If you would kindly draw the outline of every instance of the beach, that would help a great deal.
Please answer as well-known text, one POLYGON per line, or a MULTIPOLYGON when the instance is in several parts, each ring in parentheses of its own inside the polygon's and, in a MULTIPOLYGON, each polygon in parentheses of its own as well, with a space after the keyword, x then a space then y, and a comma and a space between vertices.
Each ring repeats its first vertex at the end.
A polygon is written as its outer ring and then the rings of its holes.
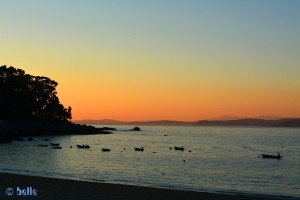
POLYGON ((50 200, 54 199, 58 200, 79 199, 99 200, 103 199, 116 200, 136 200, 144 199, 148 200, 179 199, 200 200, 198 199, 211 200, 216 200, 220 199, 225 200, 260 200, 264 199, 265 200, 280 199, 280 198, 240 195, 232 195, 212 193, 199 192, 179 190, 157 188, 137 186, 116 184, 97 182, 93 182, 63 179, 44 177, 11 174, 7 173, 0 173, 0 199, 25 199, 37 199, 50 200), (7 188, 12 188, 14 193, 10 196, 6 196, 7 188), (23 194, 19 195, 21 190, 23 190, 23 194), (24 196, 25 192, 27 196, 24 196))

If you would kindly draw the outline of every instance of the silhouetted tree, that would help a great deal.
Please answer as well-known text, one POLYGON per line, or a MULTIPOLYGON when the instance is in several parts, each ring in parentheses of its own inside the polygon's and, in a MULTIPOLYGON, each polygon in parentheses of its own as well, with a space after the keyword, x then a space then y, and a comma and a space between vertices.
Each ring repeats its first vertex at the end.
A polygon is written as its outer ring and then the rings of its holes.
POLYGON ((60 102, 57 96, 56 88, 58 83, 54 81, 49 78, 40 76, 33 76, 25 73, 25 71, 21 69, 17 69, 13 67, 8 67, 4 65, 0 67, 0 119, 7 119, 30 118, 40 118, 57 121, 66 122, 72 118, 71 107, 65 108, 60 102))

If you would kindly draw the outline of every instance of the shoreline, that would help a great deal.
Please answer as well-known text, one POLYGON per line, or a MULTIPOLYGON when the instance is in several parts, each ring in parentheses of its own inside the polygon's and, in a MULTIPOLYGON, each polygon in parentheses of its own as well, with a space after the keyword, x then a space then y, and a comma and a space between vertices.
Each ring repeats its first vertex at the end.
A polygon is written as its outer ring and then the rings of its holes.
POLYGON ((86 135, 109 134, 113 134, 108 130, 114 130, 111 128, 104 127, 102 128, 97 128, 93 126, 89 125, 81 124, 75 124, 70 122, 60 123, 48 121, 38 120, 32 120, 28 119, 12 121, 2 120, 0 118, 0 143, 8 143, 15 140, 19 140, 23 137, 45 136, 54 135, 60 136, 65 135, 86 135))
MULTIPOLYGON (((91 200, 96 199, 126 200, 149 199, 188 199, 192 200, 195 199, 216 200, 220 199, 225 200, 241 200, 239 199, 248 200, 277 200, 292 199, 292 197, 270 196, 259 195, 229 194, 202 192, 174 189, 160 188, 141 186, 117 184, 118 183, 111 183, 91 181, 75 180, 47 177, 43 177, 28 175, 23 175, 0 172, 0 199, 7 198, 6 193, 6 188, 13 188, 14 194, 9 198, 17 199, 21 199, 25 196, 18 196, 16 193, 17 188, 26 190, 28 186, 31 190, 36 189, 37 195, 34 197, 31 191, 31 197, 33 199, 43 199, 47 200, 54 199, 62 199, 66 200, 71 199, 87 199, 91 200)), ((27 195, 26 199, 30 196, 27 195)))

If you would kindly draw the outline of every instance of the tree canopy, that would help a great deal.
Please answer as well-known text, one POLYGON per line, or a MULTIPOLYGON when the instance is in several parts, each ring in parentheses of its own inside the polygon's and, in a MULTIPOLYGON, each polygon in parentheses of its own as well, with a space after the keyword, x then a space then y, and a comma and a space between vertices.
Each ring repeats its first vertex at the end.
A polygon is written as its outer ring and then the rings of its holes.
POLYGON ((8 120, 28 118, 38 118, 55 121, 62 122, 68 122, 72 117, 71 111, 71 107, 66 108, 61 104, 57 95, 56 86, 57 88, 58 83, 51 79, 47 77, 41 76, 33 76, 29 74, 26 74, 24 70, 15 68, 11 66, 10 67, 4 66, 0 66, 0 119, 8 120))

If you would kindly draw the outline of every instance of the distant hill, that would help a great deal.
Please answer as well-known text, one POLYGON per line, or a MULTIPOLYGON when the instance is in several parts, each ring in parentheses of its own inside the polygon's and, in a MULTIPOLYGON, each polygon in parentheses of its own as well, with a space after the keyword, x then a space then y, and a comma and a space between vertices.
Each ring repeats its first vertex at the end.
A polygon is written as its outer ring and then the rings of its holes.
POLYGON ((238 116, 226 115, 222 115, 222 116, 216 119, 213 120, 217 120, 219 121, 222 120, 220 121, 227 120, 233 120, 244 119, 247 117, 238 116))
POLYGON ((121 121, 110 119, 105 119, 97 120, 87 119, 85 120, 77 120, 73 121, 74 123, 81 124, 125 124, 128 122, 121 121))
POLYGON ((74 123, 81 124, 126 124, 133 125, 131 124, 142 125, 193 125, 195 122, 174 121, 170 120, 166 120, 148 121, 134 121, 128 122, 116 120, 108 119, 95 120, 87 119, 85 120, 81 120, 73 121, 74 123))
POLYGON ((138 121, 128 122, 129 124, 146 125, 192 125, 196 122, 190 122, 180 121, 164 120, 160 120, 156 121, 138 121))
POLYGON ((261 119, 273 120, 284 119, 286 119, 284 117, 274 116, 260 116, 256 118, 261 119))
POLYGON ((83 120, 73 121, 74 123, 81 124, 112 124, 110 125, 116 124, 139 125, 187 125, 210 126, 255 126, 278 127, 300 127, 300 118, 292 118, 274 119, 270 119, 248 118, 242 118, 244 119, 222 120, 218 119, 212 120, 203 120, 196 122, 177 121, 173 120, 167 120, 145 121, 134 121, 128 122, 116 120, 109 119, 95 120, 83 120))
POLYGON ((194 125, 205 126, 256 126, 275 127, 300 127, 300 118, 288 118, 282 119, 268 120, 264 119, 248 118, 244 118, 246 119, 228 120, 202 120, 195 123, 194 125))

